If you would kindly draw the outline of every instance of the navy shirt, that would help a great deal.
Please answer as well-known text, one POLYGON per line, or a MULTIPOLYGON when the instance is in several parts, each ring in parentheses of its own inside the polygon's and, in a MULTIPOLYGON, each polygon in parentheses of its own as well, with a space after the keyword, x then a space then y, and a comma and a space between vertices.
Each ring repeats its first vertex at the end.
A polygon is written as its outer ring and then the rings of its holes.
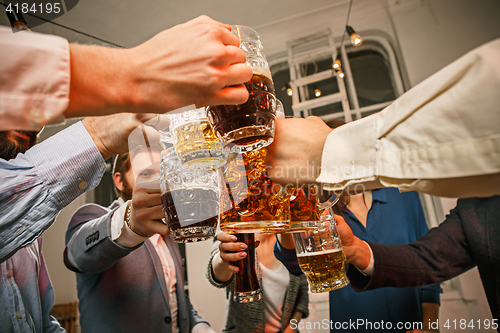
MULTIPOLYGON (((382 288, 370 291, 356 292, 349 286, 330 292, 330 322, 331 332, 336 331, 335 324, 338 328, 343 327, 342 332, 405 332, 404 323, 421 322, 421 302, 427 302, 440 303, 440 295, 441 289, 438 284, 419 288, 382 288), (364 325, 356 326, 356 330, 350 329, 348 324, 358 320, 363 320, 364 325), (392 330, 380 328, 383 320, 385 328, 392 325, 392 330), (403 329, 397 330, 398 323, 403 323, 403 329)), ((372 205, 368 213, 366 229, 361 223, 348 209, 344 209, 344 217, 355 235, 363 240, 389 245, 400 244, 407 244, 418 239, 428 231, 424 213, 417 192, 400 193, 398 189, 392 188, 385 188, 372 191, 373 198, 372 205)), ((294 250, 281 249, 277 241, 275 254, 293 273, 298 274, 301 269, 292 263, 296 260, 294 250)))
MULTIPOLYGON (((421 322, 421 302, 428 302, 439 303, 441 289, 438 284, 419 288, 382 288, 370 291, 358 292, 354 291, 351 286, 330 292, 330 319, 332 324, 347 322, 354 319, 363 319, 366 323, 370 322, 378 326, 383 320, 386 328, 389 321, 392 325, 392 330, 377 329, 376 332, 404 332, 408 330, 404 325, 410 325, 414 322, 421 322), (403 329, 397 329, 398 323, 403 323, 403 329)), ((372 191, 373 198, 372 205, 367 216, 366 229, 361 223, 348 209, 344 209, 344 217, 355 235, 363 240, 385 245, 406 244, 413 242, 429 231, 417 192, 400 193, 398 189, 392 188, 385 188, 372 191)), ((375 326, 366 325, 362 327, 358 326, 356 332, 373 332, 375 326)))

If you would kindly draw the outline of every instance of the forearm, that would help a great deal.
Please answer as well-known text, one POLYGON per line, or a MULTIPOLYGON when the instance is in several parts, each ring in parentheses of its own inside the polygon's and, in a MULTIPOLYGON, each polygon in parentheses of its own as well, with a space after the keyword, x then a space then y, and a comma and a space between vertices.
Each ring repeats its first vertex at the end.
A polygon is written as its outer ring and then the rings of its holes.
POLYGON ((120 112, 129 112, 133 111, 134 85, 130 74, 131 60, 126 58, 128 54, 128 50, 85 45, 70 44, 71 70, 71 77, 68 109, 64 112, 66 117, 74 117, 83 116, 91 114, 98 114, 103 115, 120 112))
POLYGON ((292 314, 290 321, 286 326, 283 331, 283 333, 294 333, 298 331, 297 328, 300 322, 303 317, 303 313, 295 310, 292 314))

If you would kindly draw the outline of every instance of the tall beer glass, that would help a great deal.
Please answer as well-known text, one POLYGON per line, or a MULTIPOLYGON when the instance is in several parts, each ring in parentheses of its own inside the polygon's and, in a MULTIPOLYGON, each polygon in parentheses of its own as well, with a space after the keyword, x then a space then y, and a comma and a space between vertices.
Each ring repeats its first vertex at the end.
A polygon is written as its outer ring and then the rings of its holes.
POLYGON ((245 85, 249 93, 249 98, 246 103, 238 105, 221 105, 207 108, 207 115, 216 134, 224 145, 231 148, 231 152, 246 152, 262 148, 272 143, 274 137, 276 113, 276 98, 274 85, 268 63, 265 56, 260 38, 256 31, 246 26, 234 25, 231 30, 239 39, 240 47, 246 54, 247 59, 246 63, 253 69, 253 77, 245 85))
POLYGON ((321 226, 311 230, 302 232, 292 233, 293 239, 300 268, 304 273, 309 281, 310 291, 314 293, 325 292, 341 288, 349 284, 345 269, 345 258, 333 215, 329 215, 323 214, 320 218, 321 226))
POLYGON ((180 160, 172 146, 161 153, 160 176, 160 185, 162 196, 162 200, 163 210, 166 222, 171 232, 170 234, 174 241, 179 242, 195 242, 213 238, 218 224, 220 208, 220 180, 218 171, 209 169, 205 170, 188 170, 183 168, 180 160))
POLYGON ((260 300, 262 297, 262 293, 257 276, 255 267, 256 263, 255 250, 255 238, 253 233, 244 233, 242 234, 233 234, 238 238, 236 242, 244 242, 247 246, 247 256, 240 260, 231 263, 239 268, 239 270, 235 275, 234 294, 233 298, 235 302, 244 303, 260 300))
POLYGON ((222 231, 230 233, 257 233, 263 231, 284 231, 290 227, 290 210, 289 197, 281 186, 272 181, 267 172, 265 160, 267 149, 263 148, 258 150, 240 154, 230 154, 227 165, 223 169, 222 175, 221 206, 221 216, 220 227, 222 231))

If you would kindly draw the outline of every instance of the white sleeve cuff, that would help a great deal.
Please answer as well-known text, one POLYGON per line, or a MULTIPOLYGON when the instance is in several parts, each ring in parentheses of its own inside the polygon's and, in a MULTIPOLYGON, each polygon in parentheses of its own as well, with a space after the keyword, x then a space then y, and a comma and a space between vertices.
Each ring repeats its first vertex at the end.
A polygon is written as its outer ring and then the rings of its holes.
POLYGON ((370 260, 368 265, 364 270, 360 270, 362 273, 368 276, 372 276, 373 275, 374 267, 374 258, 372 250, 368 243, 367 244, 364 240, 363 242, 368 246, 370 253, 370 260))
POLYGON ((133 233, 128 227, 124 221, 126 217, 127 207, 131 204, 130 200, 120 206, 114 213, 111 220, 111 239, 122 246, 132 248, 145 241, 148 237, 141 237, 133 233))

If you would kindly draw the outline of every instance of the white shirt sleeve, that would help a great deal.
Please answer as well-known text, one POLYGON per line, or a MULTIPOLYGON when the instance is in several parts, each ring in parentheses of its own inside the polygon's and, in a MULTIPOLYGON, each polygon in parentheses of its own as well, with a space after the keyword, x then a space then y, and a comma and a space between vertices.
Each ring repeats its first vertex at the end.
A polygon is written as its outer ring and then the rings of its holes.
POLYGON ((329 184, 324 187, 330 190, 340 190, 348 187, 352 189, 357 185, 369 189, 383 186, 397 187, 403 190, 415 190, 429 193, 434 188, 445 196, 461 193, 460 183, 462 178, 489 175, 493 175, 477 192, 465 190, 464 194, 489 195, 500 194, 500 125, 500 38, 471 51, 404 94, 381 112, 334 129, 325 141, 319 182, 329 184))
POLYGON ((111 218, 111 239, 117 243, 123 246, 128 247, 134 247, 143 242, 148 238, 146 237, 141 237, 133 233, 126 225, 125 220, 126 216, 127 208, 131 201, 127 201, 120 206, 113 214, 111 218))
POLYGON ((43 126, 52 122, 64 120, 63 113, 67 108, 69 101, 70 71, 70 61, 69 44, 67 40, 61 37, 25 31, 13 33, 9 27, 0 27, 0 131, 15 129, 20 130, 38 130, 43 126))

